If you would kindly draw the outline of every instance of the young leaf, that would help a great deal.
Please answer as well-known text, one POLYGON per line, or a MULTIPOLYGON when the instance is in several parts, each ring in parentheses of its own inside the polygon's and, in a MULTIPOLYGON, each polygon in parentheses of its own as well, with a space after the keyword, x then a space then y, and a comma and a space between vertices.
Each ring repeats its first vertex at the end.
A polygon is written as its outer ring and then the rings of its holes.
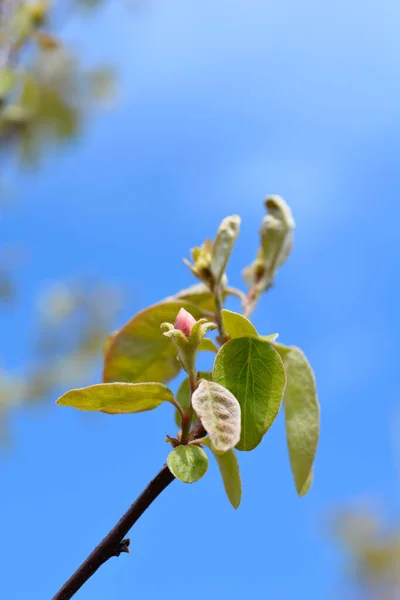
POLYGON ((265 267, 272 282, 276 270, 286 262, 291 250, 293 242, 293 232, 295 227, 295 223, 290 208, 282 198, 278 196, 270 196, 265 202, 268 214, 264 219, 261 229, 261 240, 265 267))
POLYGON ((248 451, 254 449, 261 441, 264 435, 272 424, 279 410, 286 384, 286 376, 281 358, 271 343, 255 338, 238 338, 229 341, 221 347, 216 357, 213 372, 213 380, 227 388, 237 399, 241 407, 241 437, 236 449, 248 451))
POLYGON ((279 334, 275 333, 277 334, 272 334, 260 336, 259 335, 260 339, 268 341, 274 341, 278 338, 279 334))
POLYGON ((160 325, 166 321, 173 322, 182 307, 186 309, 196 318, 200 318, 203 314, 196 306, 182 301, 170 301, 154 305, 140 312, 121 329, 115 335, 106 351, 103 376, 105 382, 121 381, 126 382, 140 382, 149 381, 167 382, 175 377, 179 373, 181 366, 177 359, 177 351, 172 340, 161 334, 160 325))
POLYGON ((209 338, 203 338, 201 342, 199 347, 199 351, 210 351, 216 353, 218 352, 218 348, 213 340, 209 338))
POLYGON ((211 270, 215 283, 219 284, 225 271, 227 264, 235 242, 238 236, 240 227, 240 217, 233 215, 235 216, 226 217, 221 223, 212 247, 211 270))
POLYGON ((15 80, 15 75, 11 70, 1 67, 0 70, 0 100, 7 96, 9 92, 14 84, 15 80))
POLYGON ((300 491, 298 492, 301 497, 306 495, 310 490, 312 486, 313 480, 313 470, 311 470, 307 479, 300 491))
POLYGON ((195 305, 199 308, 203 310, 211 312, 215 312, 215 304, 213 295, 207 286, 203 283, 193 284, 192 286, 177 293, 175 297, 171 297, 166 300, 171 301, 175 301, 178 299, 182 299, 195 305))
POLYGON ((216 458, 226 493, 230 502, 235 509, 239 507, 241 500, 242 488, 238 460, 235 451, 232 449, 222 454, 216 452, 211 443, 209 438, 205 438, 203 441, 204 445, 208 446, 216 458))
POLYGON ((212 244, 211 240, 207 239, 201 247, 195 247, 191 249, 191 253, 192 259, 194 264, 192 265, 188 260, 184 259, 183 261, 188 267, 191 271, 193 275, 208 285, 210 280, 211 270, 211 262, 212 244))
POLYGON ((237 400, 229 390, 215 382, 202 380, 192 396, 192 405, 203 426, 208 433, 214 448, 220 452, 226 452, 230 449, 236 446, 240 438, 241 425, 240 410, 240 406, 237 400))
POLYGON ((167 464, 170 471, 176 478, 185 483, 192 483, 198 481, 207 472, 208 466, 208 459, 206 454, 203 449, 197 446, 191 444, 186 446, 180 445, 171 451, 167 458, 167 464))
POLYGON ((85 388, 71 390, 60 397, 57 401, 58 405, 72 407, 86 411, 99 411, 111 414, 128 414, 146 411, 153 409, 160 405, 163 401, 168 401, 175 405, 173 393, 167 387, 160 383, 105 383, 93 385, 85 388))
POLYGON ((280 266, 282 266, 289 256, 293 242, 293 231, 295 227, 295 223, 290 209, 284 200, 279 196, 271 196, 266 199, 265 203, 268 213, 264 219, 260 230, 261 246, 257 254, 256 260, 242 272, 244 278, 249 287, 253 289, 253 293, 258 296, 272 286, 275 278, 276 272, 280 266))
POLYGON ((117 331, 114 331, 107 336, 103 344, 103 349, 102 347, 103 355, 104 357, 110 347, 113 340, 117 333, 117 331))
POLYGON ((312 480, 312 469, 319 437, 320 412, 316 389, 314 374, 303 352, 298 347, 287 347, 277 343, 275 346, 282 357, 287 375, 287 385, 283 399, 285 416, 286 432, 291 467, 297 491, 301 495, 305 495, 311 486, 312 480))
MULTIPOLYGON (((190 401, 190 394, 189 379, 186 377, 181 383, 179 387, 176 395, 176 399, 179 404, 184 410, 190 401)), ((199 378, 204 379, 211 380, 213 375, 209 372, 199 372, 198 374, 199 378)), ((175 421, 177 426, 180 427, 181 421, 181 417, 179 411, 176 411, 175 416, 175 421)))
POLYGON ((240 314, 226 309, 222 309, 222 315, 223 323, 225 332, 231 339, 243 337, 258 337, 258 333, 256 329, 252 323, 246 318, 240 314))

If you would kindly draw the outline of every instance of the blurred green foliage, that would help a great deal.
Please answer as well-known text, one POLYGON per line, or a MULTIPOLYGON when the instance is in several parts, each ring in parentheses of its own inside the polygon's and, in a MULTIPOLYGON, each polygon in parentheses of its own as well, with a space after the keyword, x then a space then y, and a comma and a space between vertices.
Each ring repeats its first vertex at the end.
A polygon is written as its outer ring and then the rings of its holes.
MULTIPOLYGON (((63 388, 84 383, 98 364, 101 350, 110 331, 121 302, 120 294, 110 287, 102 283, 90 284, 77 282, 58 282, 48 287, 39 298, 34 320, 35 326, 29 350, 30 358, 28 364, 15 371, 6 370, 2 365, 0 373, 0 420, 4 427, 4 420, 11 410, 39 402, 63 388)), ((3 437, 6 432, 3 428, 3 437)))
MULTIPOLYGON (((103 4, 103 0, 67 0, 63 3, 51 3, 41 0, 0 0, 0 156, 2 168, 0 186, 0 207, 3 213, 11 197, 3 179, 9 167, 22 169, 40 166, 45 158, 56 149, 79 138, 94 107, 113 96, 114 78, 112 69, 103 67, 88 71, 63 42, 58 30, 65 20, 76 13, 87 13, 103 4)), ((113 288, 104 284, 89 285, 77 282, 58 282, 51 285, 41 298, 34 317, 35 329, 27 364, 12 372, 4 361, 7 354, 7 340, 3 340, 1 350, 0 389, 0 426, 4 435, 8 432, 4 427, 5 418, 13 409, 28 405, 56 394, 56 388, 74 385, 85 380, 101 355, 101 348, 112 326, 119 302, 118 295, 113 288)), ((19 263, 12 249, 0 247, 0 309, 18 299, 13 273, 19 263)))
POLYGON ((113 89, 114 78, 111 70, 102 68, 90 71, 83 68, 77 59, 54 33, 50 31, 52 10, 51 5, 44 1, 28 2, 3 0, 0 11, 0 146, 3 151, 9 149, 17 159, 20 166, 37 165, 49 150, 58 144, 75 139, 81 132, 88 112, 96 102, 109 96, 113 89))
POLYGON ((379 513, 357 506, 352 509, 348 509, 337 514, 334 520, 334 535, 348 556, 350 566, 347 578, 355 592, 355 597, 376 600, 398 600, 400 596, 400 529, 395 525, 387 525, 379 518, 379 513))

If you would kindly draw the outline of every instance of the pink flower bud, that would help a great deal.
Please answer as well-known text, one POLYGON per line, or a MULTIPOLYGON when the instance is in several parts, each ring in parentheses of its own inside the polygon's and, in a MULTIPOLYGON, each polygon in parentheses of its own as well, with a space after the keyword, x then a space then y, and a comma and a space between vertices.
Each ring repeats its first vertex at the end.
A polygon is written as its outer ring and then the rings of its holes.
POLYGON ((174 324, 174 328, 181 331, 188 338, 192 329, 197 320, 187 311, 183 308, 181 308, 175 320, 174 324))

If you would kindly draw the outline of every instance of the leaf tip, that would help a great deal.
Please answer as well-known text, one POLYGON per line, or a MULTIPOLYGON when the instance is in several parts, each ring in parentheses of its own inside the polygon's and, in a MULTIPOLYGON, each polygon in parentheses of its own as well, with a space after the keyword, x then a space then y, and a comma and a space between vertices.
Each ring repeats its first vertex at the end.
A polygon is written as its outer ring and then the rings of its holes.
POLYGON ((236 500, 231 500, 231 506, 236 510, 238 510, 240 506, 241 502, 241 496, 236 500))
POLYGON ((296 486, 297 492, 299 496, 299 497, 303 497, 307 495, 309 492, 312 486, 313 482, 313 471, 311 470, 307 478, 304 483, 300 486, 296 486))

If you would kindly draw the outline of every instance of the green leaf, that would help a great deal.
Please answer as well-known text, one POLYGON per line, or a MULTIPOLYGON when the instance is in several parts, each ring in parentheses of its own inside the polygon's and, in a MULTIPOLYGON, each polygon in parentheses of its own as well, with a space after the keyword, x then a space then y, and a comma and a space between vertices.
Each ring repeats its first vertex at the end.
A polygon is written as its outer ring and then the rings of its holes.
POLYGON ((110 347, 113 340, 117 333, 117 331, 114 331, 106 337, 105 342, 104 340, 102 351, 103 349, 103 355, 105 356, 107 352, 110 347))
MULTIPOLYGON (((190 401, 190 394, 189 379, 186 377, 181 383, 179 387, 177 392, 176 399, 179 404, 184 410, 190 401)), ((209 372, 199 372, 199 378, 204 379, 211 380, 213 374, 209 372)), ((181 417, 178 409, 175 414, 175 421, 177 426, 180 427, 181 423, 181 417)))
POLYGON ((287 376, 287 385, 284 396, 284 406, 287 440, 291 467, 297 491, 300 495, 304 495, 312 485, 312 468, 318 444, 320 421, 320 412, 314 376, 312 369, 303 352, 298 347, 289 347, 278 344, 274 345, 282 356, 287 376))
POLYGON ((12 36, 19 46, 23 46, 22 45, 32 33, 34 29, 34 22, 32 16, 32 12, 30 8, 29 3, 22 3, 19 7, 15 12, 11 21, 11 32, 12 36))
POLYGON ((35 115, 40 107, 41 108, 43 90, 41 88, 38 82, 35 78, 30 75, 24 75, 23 82, 23 88, 20 100, 20 106, 31 116, 35 115))
POLYGON ((258 333, 256 329, 252 323, 246 318, 240 314, 226 309, 222 309, 222 316, 224 329, 229 338, 233 339, 243 337, 258 337, 258 333))
POLYGON ((215 343, 214 341, 209 338, 203 338, 201 342, 199 347, 199 351, 210 351, 216 353, 218 352, 218 348, 215 343))
POLYGON ((209 438, 205 438, 202 443, 203 443, 210 448, 216 458, 226 493, 230 502, 235 509, 239 507, 242 495, 242 488, 238 460, 235 451, 232 449, 222 454, 215 451, 209 438))
POLYGON ((307 479, 305 483, 299 492, 298 492, 301 497, 306 495, 310 490, 312 486, 313 480, 313 471, 311 470, 307 479))
POLYGON ((176 478, 185 483, 192 483, 198 481, 207 472, 208 466, 208 459, 206 454, 203 449, 197 446, 191 444, 185 446, 181 445, 172 450, 168 456, 167 461, 168 468, 176 478))
POLYGON ((173 301, 179 298, 196 305, 200 309, 211 312, 215 313, 215 304, 213 295, 207 286, 203 283, 193 284, 192 286, 177 293, 175 297, 171 297, 166 300, 169 301, 173 301))
POLYGON ((128 414, 147 411, 155 408, 165 401, 175 404, 173 393, 167 387, 160 383, 103 383, 79 389, 71 390, 60 397, 57 401, 58 405, 72 407, 86 411, 99 411, 111 414, 128 414))
POLYGON ((5 68, 0 68, 0 100, 7 96, 11 89, 15 81, 15 77, 14 73, 10 70, 5 68))
POLYGON ((216 357, 213 372, 213 380, 227 388, 237 399, 241 407, 241 437, 236 449, 249 451, 258 446, 264 435, 271 426, 279 410, 286 384, 286 376, 281 358, 271 343, 255 338, 240 338, 231 340, 222 346, 216 357))
POLYGON ((221 223, 212 247, 211 262, 211 270, 215 283, 219 284, 223 276, 231 253, 235 242, 239 234, 240 226, 240 217, 236 215, 224 218, 221 223))
POLYGON ((23 107, 17 104, 8 104, 4 110, 2 116, 3 120, 8 123, 18 125, 26 124, 30 119, 32 114, 23 107))
POLYGON ((260 336, 259 335, 260 339, 268 341, 274 341, 278 338, 279 334, 277 333, 273 334, 272 334, 260 336))
MULTIPOLYGON (((195 305, 202 310, 212 313, 215 313, 216 309, 215 304, 214 297, 208 286, 203 283, 197 283, 179 292, 174 296, 169 297, 164 300, 170 302, 178 299, 182 299, 195 305)), ((223 290, 222 295, 224 301, 228 295, 237 295, 237 291, 232 288, 227 288, 223 290)))
POLYGON ((240 406, 237 400, 231 392, 221 385, 212 381, 202 380, 192 395, 192 405, 204 428, 209 435, 213 446, 218 452, 226 452, 236 446, 240 438, 241 424, 240 406))
POLYGON ((174 322, 175 318, 182 307, 188 310, 196 318, 203 316, 196 306, 182 301, 178 302, 163 302, 152 306, 140 312, 121 329, 115 335, 106 353, 103 375, 103 381, 108 382, 116 381, 133 382, 153 381, 166 382, 172 379, 179 373, 181 366, 177 359, 177 350, 172 340, 161 333, 160 325, 164 322, 174 322))

